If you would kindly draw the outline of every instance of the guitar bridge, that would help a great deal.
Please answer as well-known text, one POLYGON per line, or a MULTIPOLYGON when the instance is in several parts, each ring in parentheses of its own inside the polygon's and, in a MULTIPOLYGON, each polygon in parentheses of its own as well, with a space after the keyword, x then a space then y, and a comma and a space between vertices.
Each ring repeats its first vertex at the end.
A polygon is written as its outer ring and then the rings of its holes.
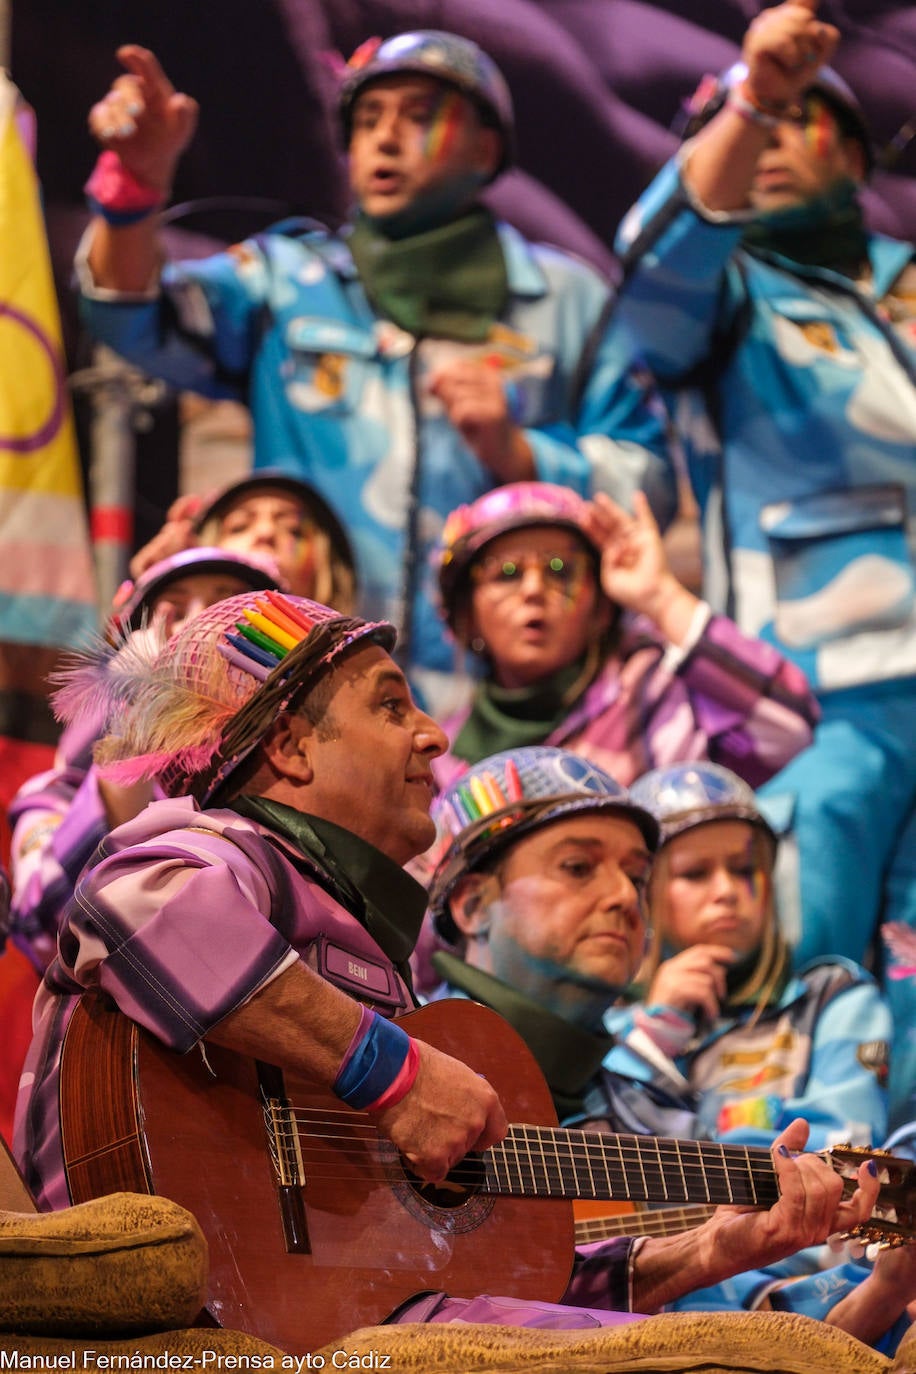
POLYGON ((300 1142, 291 1104, 288 1098, 271 1097, 266 1100, 263 1107, 271 1157, 277 1174, 278 1182, 281 1187, 303 1187, 305 1182, 300 1142))
POLYGON ((298 1130, 292 1105, 283 1090, 283 1074, 277 1067, 258 1062, 258 1075, 262 1099, 262 1108, 269 1151, 277 1182, 278 1201, 287 1251, 291 1253, 311 1253, 304 1206, 301 1189, 305 1186, 305 1173, 298 1130))

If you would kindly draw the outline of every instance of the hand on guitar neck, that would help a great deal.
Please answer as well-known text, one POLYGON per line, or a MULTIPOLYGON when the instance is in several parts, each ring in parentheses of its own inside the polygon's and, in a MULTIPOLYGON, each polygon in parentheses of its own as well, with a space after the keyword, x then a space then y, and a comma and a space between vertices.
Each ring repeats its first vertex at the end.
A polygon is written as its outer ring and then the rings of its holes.
POLYGON ((875 1208, 880 1186, 873 1164, 865 1162, 858 1167, 855 1192, 844 1200, 844 1180, 819 1155, 802 1153, 808 1137, 808 1123, 798 1119, 775 1140, 772 1153, 780 1197, 769 1210, 751 1212, 727 1206, 719 1207, 708 1222, 679 1236, 648 1237, 636 1260, 634 1310, 653 1313, 693 1288, 710 1286, 750 1267, 760 1268, 806 1246, 822 1243, 832 1234, 846 1232, 867 1221, 875 1208))

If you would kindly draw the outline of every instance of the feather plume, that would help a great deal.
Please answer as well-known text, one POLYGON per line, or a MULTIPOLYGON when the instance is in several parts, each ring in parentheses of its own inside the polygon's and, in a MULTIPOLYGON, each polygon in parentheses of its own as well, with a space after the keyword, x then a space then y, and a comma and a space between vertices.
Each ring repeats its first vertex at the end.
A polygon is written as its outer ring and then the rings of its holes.
POLYGON ((101 635, 95 636, 84 650, 67 655, 60 667, 50 677, 51 684, 56 688, 51 699, 55 717, 67 725, 80 725, 89 721, 98 722, 103 732, 119 712, 139 695, 148 685, 154 664, 166 642, 164 627, 157 622, 110 641, 101 635))
POLYGON ((125 758, 99 764, 99 771, 106 779, 123 786, 131 786, 140 781, 148 781, 176 773, 183 777, 202 772, 208 768, 216 751, 215 743, 178 751, 168 750, 125 758))
POLYGON ((222 733, 257 684, 249 677, 241 691, 237 675, 227 674, 222 660, 215 652, 204 653, 197 667, 197 675, 189 681, 177 678, 172 654, 166 652, 150 668, 145 685, 131 699, 131 709, 112 720, 110 731, 96 746, 95 759, 109 775, 107 766, 129 759, 141 766, 140 760, 165 757, 177 761, 187 750, 205 764, 216 753, 222 733))

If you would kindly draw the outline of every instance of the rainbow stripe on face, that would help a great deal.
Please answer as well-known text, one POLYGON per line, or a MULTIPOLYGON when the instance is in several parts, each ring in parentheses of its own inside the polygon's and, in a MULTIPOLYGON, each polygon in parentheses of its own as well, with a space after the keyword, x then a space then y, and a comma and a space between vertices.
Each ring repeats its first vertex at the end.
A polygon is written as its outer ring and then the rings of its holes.
POLYGON ((584 600, 593 597, 594 585, 591 577, 592 565, 589 556, 584 556, 578 559, 572 558, 574 571, 567 584, 565 596, 568 606, 572 609, 578 609, 584 600))
POLYGON ((751 898, 761 909, 768 895, 768 877, 759 860, 755 860, 749 884, 751 898))
POLYGON ((439 99, 425 138, 423 152, 427 161, 434 163, 443 161, 449 154, 466 119, 466 111, 464 99, 458 91, 446 90, 439 99))
POLYGON ((819 158, 826 157, 834 141, 836 126, 835 118, 828 104, 816 94, 809 94, 805 101, 805 144, 819 158))

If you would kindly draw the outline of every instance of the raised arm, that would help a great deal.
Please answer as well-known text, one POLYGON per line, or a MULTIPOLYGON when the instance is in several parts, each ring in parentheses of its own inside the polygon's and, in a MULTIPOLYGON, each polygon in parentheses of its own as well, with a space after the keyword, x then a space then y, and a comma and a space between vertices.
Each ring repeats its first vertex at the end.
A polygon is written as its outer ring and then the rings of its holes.
POLYGON ((145 292, 157 278, 161 257, 157 208, 168 198, 177 164, 196 127, 199 106, 191 97, 175 90, 152 51, 135 45, 119 47, 116 55, 126 71, 114 81, 106 96, 90 109, 89 129, 103 149, 103 158, 89 182, 89 197, 97 203, 100 212, 94 216, 88 262, 97 287, 129 293, 145 292), (150 211, 136 217, 137 207, 150 211))
POLYGON ((683 172, 685 183, 708 211, 729 212, 747 208, 759 157, 771 139, 774 123, 788 112, 809 85, 820 67, 829 61, 839 41, 839 30, 816 19, 819 0, 790 0, 773 8, 764 10, 753 19, 742 42, 742 58, 747 68, 747 77, 727 99, 724 106, 694 140, 683 172))

